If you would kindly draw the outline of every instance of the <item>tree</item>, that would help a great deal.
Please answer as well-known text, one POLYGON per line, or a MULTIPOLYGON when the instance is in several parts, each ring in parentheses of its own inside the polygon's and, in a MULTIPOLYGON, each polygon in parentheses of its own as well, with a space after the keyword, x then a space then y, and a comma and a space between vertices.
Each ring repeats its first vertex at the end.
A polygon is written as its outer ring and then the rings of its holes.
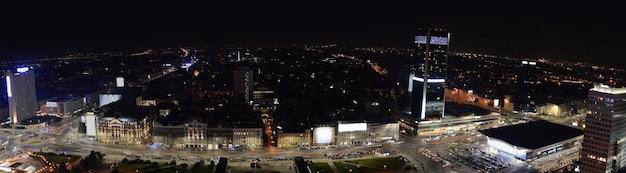
POLYGON ((127 158, 123 158, 121 162, 124 163, 128 162, 129 160, 127 158))
POLYGON ((57 172, 62 173, 70 173, 70 172, 67 168, 66 162, 65 164, 64 162, 60 164, 57 169, 57 172))
POLYGON ((199 161, 197 163, 196 161, 192 167, 193 169, 198 168, 201 166, 202 166, 203 163, 199 161))
POLYGON ((89 155, 82 159, 80 163, 83 168, 90 169, 96 166, 101 162, 102 162, 104 155, 99 152, 91 151, 89 155))
POLYGON ((171 161, 169 164, 173 166, 177 164, 176 161, 171 161))
POLYGON ((210 162, 209 168, 212 169, 215 167, 215 162, 216 161, 212 160, 210 162))
POLYGON ((72 166, 71 173, 82 173, 83 171, 83 169, 79 166, 74 166, 73 168, 72 166))

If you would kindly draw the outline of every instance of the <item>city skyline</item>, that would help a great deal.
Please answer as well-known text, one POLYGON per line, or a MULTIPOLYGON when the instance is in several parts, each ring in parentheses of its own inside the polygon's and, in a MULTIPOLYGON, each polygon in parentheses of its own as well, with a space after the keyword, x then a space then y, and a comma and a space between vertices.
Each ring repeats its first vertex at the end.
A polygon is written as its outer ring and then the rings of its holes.
MULTIPOLYGON (((44 151, 73 154, 95 149, 107 155, 106 160, 117 161, 123 158, 151 159, 158 162, 175 160, 189 164, 215 156, 228 156, 235 162, 245 161, 236 159, 241 154, 252 154, 261 158, 264 164, 273 155, 292 157, 311 154, 311 159, 348 159, 337 155, 328 156, 328 152, 357 152, 360 146, 376 147, 389 152, 389 158, 406 157, 413 163, 420 162, 425 166, 410 165, 405 161, 400 164, 409 169, 397 167, 389 169, 425 172, 441 172, 449 170, 524 172, 572 169, 578 165, 570 162, 579 158, 580 143, 568 139, 548 140, 528 146, 505 139, 490 140, 491 136, 478 130, 526 123, 543 119, 573 128, 584 128, 588 87, 594 84, 609 81, 624 81, 623 70, 592 66, 588 64, 546 60, 535 61, 489 55, 445 51, 448 39, 438 36, 429 42, 433 53, 441 53, 447 60, 436 58, 424 64, 446 64, 445 107, 445 117, 419 120, 406 115, 402 109, 408 102, 407 74, 411 70, 408 62, 421 58, 424 36, 412 36, 416 48, 382 47, 357 47, 337 45, 301 45, 286 47, 231 46, 213 47, 177 47, 157 48, 146 51, 116 51, 97 53, 87 53, 30 62, 18 61, 3 63, 7 68, 15 63, 31 63, 36 68, 39 111, 43 114, 2 130, 11 131, 11 138, 3 138, 7 146, 30 151, 44 151), (516 88, 528 87, 517 83, 527 83, 538 87, 531 94, 535 99, 536 112, 524 112, 512 106, 519 102, 511 97, 519 94, 516 88), (499 152, 517 153, 515 146, 528 148, 529 155, 519 160, 499 152), (537 72, 524 74, 525 64, 536 66, 537 72), (250 66, 249 75, 237 73, 239 67, 250 66), (45 138, 32 138, 32 132, 36 132, 45 138), (65 113, 57 112, 62 106, 65 113), (475 158, 488 158, 480 162, 475 158), (451 156, 445 159, 436 155, 451 156)), ((440 81, 436 72, 443 72, 443 67, 430 65, 428 79, 440 81)), ((529 140, 553 139, 546 134, 522 133, 537 137, 529 140)), ((4 152, 6 158, 15 153, 4 152)), ((7 90, 7 94, 12 96, 14 90, 7 90)), ((509 137, 523 137, 514 133, 509 137)), ((275 169, 263 164, 264 169, 275 169)), ((530 127, 537 130, 545 127, 530 127)))
MULTIPOLYGON (((452 35, 450 52, 472 52, 505 56, 540 58, 549 58, 597 63, 601 65, 615 65, 609 62, 621 57, 617 50, 624 45, 619 40, 625 36, 615 22, 615 16, 610 8, 573 4, 568 8, 560 8, 556 4, 537 7, 531 3, 509 6, 494 4, 464 4, 424 3, 424 8, 410 4, 320 4, 311 4, 306 8, 288 4, 284 7, 273 4, 249 4, 238 6, 211 6, 173 5, 169 8, 159 4, 134 7, 138 4, 120 7, 113 4, 96 6, 60 6, 57 10, 35 8, 32 13, 6 18, 6 23, 11 25, 5 33, 0 52, 0 59, 31 59, 43 56, 56 56, 86 49, 139 49, 157 46, 197 45, 292 44, 323 44, 330 43, 383 46, 389 45, 410 46, 418 29, 434 23, 448 29, 452 35)), ((20 11, 13 9, 5 12, 9 14, 20 11)))

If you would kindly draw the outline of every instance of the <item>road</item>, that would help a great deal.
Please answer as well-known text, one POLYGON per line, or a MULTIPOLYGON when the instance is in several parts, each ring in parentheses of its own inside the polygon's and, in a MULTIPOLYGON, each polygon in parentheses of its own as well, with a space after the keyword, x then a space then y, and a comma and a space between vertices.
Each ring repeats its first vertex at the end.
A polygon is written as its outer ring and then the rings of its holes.
MULTIPOLYGON (((66 118, 60 122, 52 124, 45 129, 35 130, 1 129, 4 134, 1 138, 2 142, 9 141, 6 145, 7 149, 0 152, 0 159, 12 157, 24 150, 31 151, 39 151, 70 154, 84 156, 88 155, 90 151, 98 151, 106 155, 105 159, 118 163, 122 158, 138 156, 143 159, 166 162, 174 160, 191 164, 201 159, 208 160, 220 157, 227 157, 231 159, 270 158, 303 156, 308 159, 319 160, 329 160, 323 155, 329 153, 352 153, 358 151, 367 151, 377 148, 404 156, 416 167, 418 172, 474 172, 477 171, 467 166, 460 165, 456 168, 442 167, 444 162, 437 162, 421 153, 425 148, 444 156, 450 153, 450 147, 462 148, 472 146, 484 146, 486 139, 476 132, 476 128, 466 131, 457 131, 453 134, 448 134, 436 140, 424 141, 424 136, 412 137, 403 135, 399 143, 387 143, 371 147, 351 147, 310 150, 284 149, 259 149, 252 151, 239 152, 231 151, 201 151, 166 149, 144 145, 127 145, 105 144, 89 140, 78 134, 76 127, 80 118, 66 118)), ((508 170, 520 170, 529 171, 521 163, 518 168, 512 168, 508 170)))

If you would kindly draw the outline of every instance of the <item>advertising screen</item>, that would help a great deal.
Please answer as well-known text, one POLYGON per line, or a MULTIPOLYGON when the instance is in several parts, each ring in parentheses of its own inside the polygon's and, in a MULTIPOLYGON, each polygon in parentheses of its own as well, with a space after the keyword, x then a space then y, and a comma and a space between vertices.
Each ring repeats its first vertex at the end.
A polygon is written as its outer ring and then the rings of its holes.
POLYGON ((101 107, 108 104, 118 101, 121 99, 121 94, 100 94, 99 97, 99 107, 101 107))
POLYGON ((367 123, 352 123, 348 124, 338 124, 338 132, 344 132, 361 131, 366 131, 367 129, 367 123))
POLYGON ((317 142, 318 143, 326 144, 327 143, 331 143, 334 135, 333 128, 331 127, 319 127, 315 129, 314 135, 317 142))
POLYGON ((95 116, 93 115, 87 115, 85 116, 86 124, 86 135, 89 136, 96 136, 96 125, 95 116))
MULTIPOLYGON (((448 45, 448 38, 446 37, 441 37, 431 36, 430 44, 435 45, 448 45)), ((415 38, 415 42, 419 44, 425 44, 427 40, 427 36, 416 36, 415 38)))

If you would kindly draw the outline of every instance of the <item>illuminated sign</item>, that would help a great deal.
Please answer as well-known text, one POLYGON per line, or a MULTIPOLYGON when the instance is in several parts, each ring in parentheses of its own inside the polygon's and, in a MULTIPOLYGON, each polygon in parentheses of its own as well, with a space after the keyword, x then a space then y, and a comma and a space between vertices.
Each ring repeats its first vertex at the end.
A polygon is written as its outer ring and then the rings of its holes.
POLYGON ((331 143, 334 135, 333 128, 331 127, 319 127, 315 129, 315 133, 314 133, 317 144, 318 143, 324 144, 331 143))
MULTIPOLYGON (((445 81, 445 79, 429 79, 428 78, 427 83, 444 83, 445 81)), ((413 77, 413 80, 421 82, 424 82, 424 79, 419 77, 413 77)))
POLYGON ((367 123, 353 123, 349 124, 338 124, 338 132, 344 132, 361 131, 366 131, 367 129, 367 123))
POLYGON ((89 136, 96 136, 96 122, 95 118, 97 118, 93 115, 86 115, 85 117, 86 121, 85 126, 86 124, 86 135, 89 136))
POLYGON ((124 78, 122 77, 117 77, 116 80, 116 87, 124 87, 124 78))
POLYGON ((21 73, 29 71, 29 67, 20 67, 19 69, 18 67, 16 71, 19 73, 21 73))
POLYGON ((100 94, 99 97, 99 101, 100 107, 101 107, 108 104, 118 101, 121 99, 121 94, 100 94))
MULTIPOLYGON (((449 39, 446 37, 441 37, 431 36, 430 40, 430 44, 435 45, 448 45, 449 39)), ((415 42, 419 44, 425 44, 427 39, 427 36, 416 36, 415 38, 415 42)))

